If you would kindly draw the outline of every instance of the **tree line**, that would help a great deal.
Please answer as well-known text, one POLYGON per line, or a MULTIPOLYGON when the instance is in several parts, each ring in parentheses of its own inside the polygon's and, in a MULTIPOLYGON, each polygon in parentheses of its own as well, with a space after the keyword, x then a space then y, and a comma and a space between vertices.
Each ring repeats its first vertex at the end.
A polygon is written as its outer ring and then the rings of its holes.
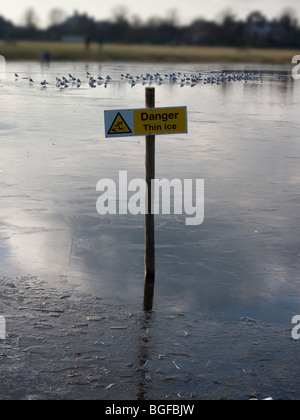
POLYGON ((98 21, 89 15, 75 12, 73 16, 68 17, 62 9, 54 9, 50 12, 48 28, 43 29, 39 28, 39 19, 34 9, 30 8, 25 12, 22 25, 17 26, 0 15, 0 38, 7 41, 26 40, 61 41, 65 39, 83 39, 88 43, 93 42, 102 43, 106 42, 125 43, 175 45, 196 45, 219 46, 295 48, 300 47, 300 28, 293 10, 286 10, 279 18, 270 20, 258 11, 252 12, 245 20, 237 19, 233 13, 226 11, 218 22, 199 18, 188 25, 180 25, 178 21, 178 14, 175 10, 171 11, 166 18, 153 17, 144 22, 137 16, 129 18, 126 9, 121 7, 115 10, 113 19, 98 21))

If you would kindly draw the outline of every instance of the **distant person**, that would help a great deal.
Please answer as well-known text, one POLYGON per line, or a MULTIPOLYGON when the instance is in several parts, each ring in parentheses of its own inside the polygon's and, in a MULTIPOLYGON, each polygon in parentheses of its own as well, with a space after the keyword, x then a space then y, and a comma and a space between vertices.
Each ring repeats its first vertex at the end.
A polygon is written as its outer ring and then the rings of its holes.
POLYGON ((41 50, 39 55, 41 64, 44 64, 45 60, 45 56, 46 52, 43 50, 41 50))
POLYGON ((90 47, 91 41, 92 41, 91 36, 87 36, 85 42, 87 52, 88 51, 90 47))
POLYGON ((40 61, 42 66, 46 64, 46 65, 50 65, 51 59, 51 55, 48 51, 42 50, 40 53, 40 61))
POLYGON ((51 60, 51 56, 50 52, 46 51, 45 56, 45 61, 47 65, 50 65, 51 60))

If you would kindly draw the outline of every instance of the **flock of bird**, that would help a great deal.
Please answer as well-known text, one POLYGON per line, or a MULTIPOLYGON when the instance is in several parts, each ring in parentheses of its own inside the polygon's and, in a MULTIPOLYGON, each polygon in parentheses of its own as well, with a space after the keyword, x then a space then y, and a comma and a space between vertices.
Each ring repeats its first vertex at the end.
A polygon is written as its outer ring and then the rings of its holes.
MULTIPOLYGON (((138 83, 151 85, 154 84, 160 85, 168 83, 171 84, 178 84, 182 87, 187 86, 193 87, 201 83, 205 85, 210 84, 220 85, 229 82, 238 82, 236 81, 247 83, 252 80, 263 83, 263 74, 251 72, 229 73, 225 72, 219 73, 195 73, 189 74, 178 72, 167 73, 161 74, 157 72, 153 74, 147 73, 140 75, 135 75, 128 73, 120 75, 120 79, 118 81, 128 82, 132 88, 138 83)), ((86 82, 83 83, 79 77, 75 77, 70 73, 68 73, 68 77, 62 76, 57 76, 52 86, 55 86, 61 90, 71 87, 75 87, 80 88, 84 83, 88 83, 89 88, 95 88, 102 85, 106 88, 113 80, 111 76, 93 76, 90 72, 86 72, 86 82)), ((52 85, 47 80, 43 80, 40 85, 44 90, 48 85, 52 85)), ((30 77, 22 77, 22 79, 28 80, 30 85, 34 85, 35 81, 30 77)), ((18 73, 15 73, 15 81, 19 81, 20 77, 18 73)))
MULTIPOLYGON (((64 76, 60 77, 56 76, 55 86, 60 89, 66 89, 72 86, 72 87, 77 86, 75 87, 80 88, 83 83, 80 79, 75 77, 69 73, 68 78, 64 76)), ((88 72, 86 76, 88 80, 89 87, 95 88, 97 84, 104 84, 107 88, 107 84, 112 80, 108 74, 105 79, 100 76, 96 79, 88 72)), ((40 84, 42 88, 46 88, 48 85, 52 85, 47 80, 43 80, 40 84)), ((34 85, 35 81, 30 77, 23 77, 22 79, 28 80, 30 85, 34 85)), ((20 77, 18 73, 15 73, 15 81, 19 81, 20 77)))
POLYGON ((178 72, 173 72, 171 73, 165 73, 162 76, 159 72, 154 74, 146 73, 145 75, 137 76, 132 75, 128 72, 127 75, 121 74, 121 79, 126 79, 130 82, 132 87, 138 82, 145 84, 157 83, 159 85, 166 83, 180 84, 181 88, 188 85, 192 87, 196 86, 197 84, 202 83, 205 85, 210 84, 215 84, 219 85, 226 82, 237 81, 243 81, 247 84, 249 80, 259 80, 262 84, 263 78, 263 73, 226 73, 228 72, 216 73, 204 74, 200 72, 195 74, 189 74, 178 72))

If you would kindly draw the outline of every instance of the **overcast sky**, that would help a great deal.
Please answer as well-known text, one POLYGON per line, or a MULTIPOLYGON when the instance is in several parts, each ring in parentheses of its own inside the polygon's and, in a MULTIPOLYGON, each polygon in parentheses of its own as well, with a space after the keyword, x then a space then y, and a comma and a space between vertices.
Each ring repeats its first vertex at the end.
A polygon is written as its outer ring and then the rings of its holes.
POLYGON ((296 17, 300 20, 300 0, 189 0, 62 0, 0 0, 0 14, 11 20, 15 23, 20 24, 25 10, 30 7, 34 8, 39 17, 41 27, 48 25, 48 15, 50 10, 54 8, 59 8, 64 10, 68 15, 72 15, 75 10, 82 12, 86 12, 91 16, 98 20, 107 19, 112 17, 112 10, 120 5, 125 6, 128 10, 128 17, 135 15, 139 15, 144 21, 153 16, 166 17, 169 9, 176 9, 179 17, 179 23, 184 24, 189 23, 197 17, 204 17, 210 19, 215 19, 219 16, 221 12, 227 9, 231 9, 238 18, 244 18, 252 11, 260 10, 269 18, 278 17, 285 8, 293 8, 296 13, 296 17))

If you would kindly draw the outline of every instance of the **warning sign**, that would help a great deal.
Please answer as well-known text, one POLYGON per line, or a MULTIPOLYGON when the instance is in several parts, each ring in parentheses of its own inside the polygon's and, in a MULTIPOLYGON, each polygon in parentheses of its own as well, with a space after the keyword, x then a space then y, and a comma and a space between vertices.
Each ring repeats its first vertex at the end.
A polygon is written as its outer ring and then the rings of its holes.
POLYGON ((141 136, 180 133, 188 133, 187 112, 187 107, 174 107, 172 108, 139 109, 131 110, 123 110, 105 111, 105 130, 107 138, 114 137, 141 136))
POLYGON ((112 111, 105 111, 105 129, 106 137, 110 138, 111 137, 125 137, 134 135, 134 131, 133 114, 131 110, 114 110, 112 111))
POLYGON ((110 128, 108 132, 109 135, 118 134, 132 134, 132 130, 131 130, 122 116, 119 112, 118 113, 110 128))

